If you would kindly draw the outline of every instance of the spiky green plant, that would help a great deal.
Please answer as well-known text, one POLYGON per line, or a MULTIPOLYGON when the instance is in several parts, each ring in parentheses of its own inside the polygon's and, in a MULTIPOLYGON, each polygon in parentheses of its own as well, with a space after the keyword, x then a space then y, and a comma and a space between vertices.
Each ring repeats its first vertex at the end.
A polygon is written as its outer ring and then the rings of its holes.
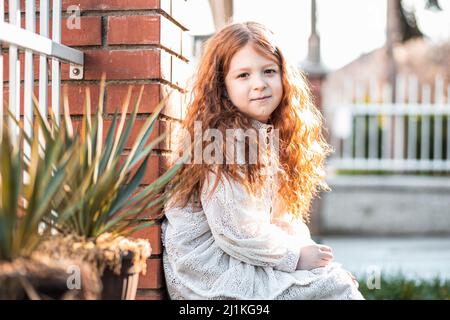
MULTIPOLYGON (((69 147, 76 144, 79 164, 76 172, 66 186, 67 192, 62 197, 55 208, 60 227, 68 232, 72 232, 85 238, 95 238, 104 233, 108 232, 118 235, 126 235, 153 224, 165 200, 163 189, 180 166, 176 164, 150 185, 141 189, 140 184, 147 169, 148 161, 153 149, 165 138, 165 133, 152 141, 149 140, 159 115, 167 100, 162 101, 144 123, 131 149, 124 153, 126 144, 129 138, 137 116, 138 107, 140 103, 143 91, 142 87, 129 117, 127 113, 131 96, 131 85, 121 108, 121 115, 116 111, 112 119, 111 125, 103 142, 103 103, 104 79, 101 84, 99 104, 95 116, 91 119, 91 107, 89 91, 87 88, 85 110, 79 134, 74 134, 73 124, 69 116, 69 109, 67 95, 64 99, 64 123, 59 130, 63 130, 69 147), (121 164, 118 158, 122 155, 124 160, 121 164), (141 217, 145 211, 147 216, 141 217)), ((44 136, 51 138, 51 129, 46 123, 46 119, 39 117, 44 136)))
POLYGON ((75 150, 72 146, 65 145, 65 140, 63 136, 50 131, 52 144, 49 143, 50 139, 46 140, 46 153, 40 151, 40 141, 38 137, 39 126, 34 126, 33 137, 26 137, 21 127, 17 139, 11 138, 9 128, 4 124, 2 130, 2 136, 0 140, 0 260, 6 260, 11 261, 18 257, 29 257, 32 252, 48 235, 49 228, 38 232, 39 223, 52 215, 52 209, 59 205, 59 201, 64 195, 64 186, 66 181, 71 178, 70 172, 76 171, 77 163, 74 158, 75 150), (25 157, 21 146, 25 140, 31 145, 31 153, 25 157))
MULTIPOLYGON (((0 147, 0 260, 12 260, 17 257, 29 256, 48 235, 51 227, 38 234, 38 224, 45 222, 53 228, 66 233, 74 233, 85 238, 95 238, 106 232, 118 235, 126 235, 152 224, 165 200, 162 190, 180 166, 176 165, 147 187, 140 188, 140 183, 145 173, 152 150, 164 139, 164 134, 153 141, 149 141, 158 116, 165 104, 165 99, 157 106, 153 114, 147 119, 130 150, 124 156, 124 161, 119 164, 119 157, 123 154, 137 116, 137 112, 143 92, 143 87, 131 113, 127 118, 127 112, 131 97, 131 86, 121 108, 121 114, 115 113, 105 141, 103 141, 103 99, 101 98, 95 116, 91 119, 89 92, 87 92, 87 100, 80 134, 75 134, 68 110, 67 96, 64 97, 65 116, 62 125, 58 126, 55 116, 50 112, 50 121, 43 117, 39 111, 35 99, 35 109, 36 119, 32 137, 26 137, 20 129, 19 145, 13 145, 6 124, 2 130, 3 134, 0 147), (22 149, 23 141, 29 142, 31 149, 29 158, 24 157, 22 149), (147 217, 141 216, 145 210, 147 217), (24 183, 24 175, 28 177, 24 183)), ((104 82, 102 80, 100 97, 103 96, 104 82)))

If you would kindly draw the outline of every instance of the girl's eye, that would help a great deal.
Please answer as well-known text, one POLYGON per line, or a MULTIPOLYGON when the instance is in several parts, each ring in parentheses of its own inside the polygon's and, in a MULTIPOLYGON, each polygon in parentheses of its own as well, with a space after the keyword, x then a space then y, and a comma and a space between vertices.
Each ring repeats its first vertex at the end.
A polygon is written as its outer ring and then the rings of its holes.
POLYGON ((239 75, 238 74, 238 78, 243 78, 247 75, 249 74, 247 73, 243 73, 239 75))
POLYGON ((269 69, 265 70, 265 72, 270 74, 275 73, 276 73, 276 70, 274 69, 269 69))

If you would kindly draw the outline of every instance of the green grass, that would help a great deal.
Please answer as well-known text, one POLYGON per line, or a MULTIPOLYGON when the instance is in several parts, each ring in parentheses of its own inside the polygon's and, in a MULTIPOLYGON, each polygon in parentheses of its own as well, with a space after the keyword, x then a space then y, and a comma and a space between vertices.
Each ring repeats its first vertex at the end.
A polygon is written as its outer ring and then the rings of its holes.
POLYGON ((359 290, 367 300, 450 300, 450 280, 442 280, 437 277, 431 280, 412 280, 400 274, 396 275, 386 276, 381 277, 379 289, 375 288, 372 289, 368 288, 377 283, 370 278, 367 284, 367 278, 359 278, 359 290))

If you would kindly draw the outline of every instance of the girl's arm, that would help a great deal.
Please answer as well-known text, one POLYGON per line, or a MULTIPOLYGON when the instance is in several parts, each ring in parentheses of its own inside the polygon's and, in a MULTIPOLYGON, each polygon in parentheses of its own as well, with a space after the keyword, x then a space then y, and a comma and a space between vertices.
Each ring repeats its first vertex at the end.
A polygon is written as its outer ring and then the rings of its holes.
POLYGON ((202 191, 201 202, 213 235, 219 247, 230 256, 247 263, 258 266, 269 266, 282 271, 291 272, 296 270, 300 254, 300 245, 296 238, 290 235, 277 226, 271 223, 268 207, 263 204, 261 200, 251 196, 241 184, 222 178, 214 192, 210 193, 215 183, 216 175, 211 173, 208 181, 202 191))
POLYGON ((299 242, 305 245, 316 244, 311 238, 309 229, 305 223, 299 218, 295 218, 287 211, 283 201, 281 197, 275 197, 273 205, 273 212, 271 218, 271 223, 276 225, 289 234, 297 238, 299 242))
POLYGON ((325 266, 332 261, 333 257, 332 249, 328 246, 316 244, 311 238, 309 229, 301 219, 292 217, 287 210, 281 197, 276 197, 273 206, 274 210, 270 221, 275 224, 288 233, 297 238, 302 245, 300 258, 298 259, 297 270, 310 270, 316 268, 325 266))

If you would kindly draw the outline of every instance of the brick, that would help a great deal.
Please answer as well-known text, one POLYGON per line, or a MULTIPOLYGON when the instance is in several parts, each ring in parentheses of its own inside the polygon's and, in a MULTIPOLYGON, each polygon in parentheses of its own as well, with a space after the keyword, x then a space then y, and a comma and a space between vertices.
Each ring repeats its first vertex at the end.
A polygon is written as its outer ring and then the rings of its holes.
POLYGON ((159 161, 160 171, 162 173, 167 171, 171 166, 170 162, 171 160, 171 156, 169 155, 160 155, 159 161))
POLYGON ((143 210, 136 218, 138 219, 147 220, 153 220, 158 219, 163 216, 162 208, 161 207, 159 208, 151 208, 143 210))
MULTIPOLYGON (((136 139, 140 129, 141 129, 143 124, 145 120, 140 119, 136 119, 136 120, 126 143, 125 144, 125 150, 130 149, 136 139)), ((103 121, 103 141, 106 141, 107 134, 112 122, 113 121, 108 119, 103 121)), ((75 132, 81 132, 82 120, 80 119, 72 119, 73 126, 75 132)), ((155 129, 153 131, 148 140, 148 144, 159 135, 159 126, 157 121, 155 129)), ((150 165, 153 163, 150 161, 150 165)), ((152 180, 149 177, 148 180, 152 180)), ((117 126, 116 129, 117 131, 117 126)))
MULTIPOLYGON (((85 84, 81 85, 71 84, 66 85, 69 105, 69 111, 71 115, 83 115, 84 113, 87 93, 86 92, 86 88, 89 88, 90 92, 91 110, 91 114, 95 114, 97 110, 98 103, 99 99, 100 85, 89 85, 85 84)), ((62 85, 61 98, 62 103, 65 92, 64 87, 62 85)), ((62 107, 62 114, 64 113, 62 107)))
POLYGON ((193 38, 191 35, 184 31, 182 31, 181 34, 181 55, 189 60, 191 60, 193 57, 193 38))
POLYGON ((189 104, 190 100, 190 96, 187 94, 182 94, 181 97, 181 118, 184 119, 186 117, 187 111, 189 104))
POLYGON ((173 68, 172 63, 172 55, 163 50, 160 50, 160 78, 166 80, 170 82, 172 82, 172 72, 173 68))
MULTIPOLYGON (((162 98, 168 96, 168 100, 165 107, 162 109, 161 114, 177 119, 181 119, 181 94, 179 90, 157 83, 152 84, 145 84, 143 93, 140 104, 138 108, 138 113, 149 113, 153 112, 160 102, 162 98)), ((107 113, 112 114, 117 110, 120 112, 129 88, 130 84, 108 84, 106 88, 106 107, 105 109, 107 113)), ((129 105, 127 110, 127 114, 131 113, 134 107, 142 85, 136 84, 132 86, 132 92, 129 105)))
MULTIPOLYGON (((80 115, 84 114, 85 102, 86 95, 85 91, 86 87, 89 87, 91 92, 91 113, 94 114, 97 108, 97 104, 99 92, 99 85, 77 85, 69 84, 67 87, 68 100, 69 104, 69 110, 71 115, 80 115)), ((20 110, 20 114, 23 115, 24 113, 24 88, 22 84, 21 89, 20 110)), ((52 106, 51 85, 48 85, 47 95, 48 99, 47 106, 52 106)), ((60 109, 62 114, 64 114, 63 104, 64 90, 64 85, 62 85, 61 96, 61 105, 60 109)), ((34 94, 37 99, 39 99, 39 88, 36 84, 34 87, 34 94)), ((9 88, 5 87, 3 91, 4 96, 7 100, 9 96, 9 88)))
POLYGON ((167 98, 168 99, 166 105, 166 106, 162 111, 163 114, 167 116, 172 118, 181 120, 181 92, 177 89, 172 88, 167 86, 163 86, 162 89, 162 96, 167 98))
POLYGON ((165 300, 169 299, 169 296, 166 289, 138 289, 136 295, 136 300, 165 300))
MULTIPOLYGON (((106 107, 106 113, 114 113, 116 109, 120 112, 123 103, 126 97, 128 91, 129 85, 127 84, 108 84, 106 90, 107 90, 106 107)), ((145 84, 143 93, 140 104, 138 108, 138 113, 149 113, 153 112, 155 108, 158 104, 160 100, 161 84, 145 84)), ((141 85, 136 84, 132 86, 132 92, 130 101, 127 113, 131 113, 137 100, 140 91, 141 85)))
POLYGON ((74 2, 73 0, 62 0, 62 7, 65 11, 69 6, 74 5, 78 5, 82 11, 105 11, 109 10, 113 11, 118 10, 133 10, 156 9, 161 9, 170 15, 170 4, 171 0, 78 0, 74 2))
MULTIPOLYGON (((62 18, 61 33, 61 42, 66 45, 71 46, 80 46, 97 45, 101 45, 101 17, 97 16, 90 16, 88 17, 80 17, 79 29, 78 29, 71 25, 70 21, 66 18, 62 18)), ((40 21, 38 17, 36 20, 36 33, 40 33, 40 21)), ((51 38, 53 33, 52 26, 52 21, 50 18, 49 25, 49 32, 51 38)))
MULTIPOLYGON (((100 45, 102 44, 101 25, 101 16, 89 16, 85 17, 80 17, 79 29, 69 23, 67 18, 62 18, 61 31, 61 43, 68 46, 83 46, 100 45)), ((38 34, 40 33, 40 21, 39 17, 36 17, 35 29, 35 33, 38 34)), ((51 38, 53 34, 52 27, 52 21, 50 18, 49 23, 49 37, 51 38)), ((21 20, 21 27, 25 29, 25 19, 24 16, 21 20)), ((5 43, 2 47, 6 48, 9 46, 5 43)))
MULTIPOLYGON (((6 111, 8 109, 9 93, 9 88, 7 87, 3 87, 3 91, 4 107, 6 111)), ((21 85, 20 92, 20 97, 21 95, 20 102, 20 115, 23 115, 24 113, 24 89, 23 85, 21 85)), ((35 86, 33 91, 36 98, 38 99, 39 95, 39 91, 37 86, 35 86)), ((49 86, 47 93, 49 96, 51 92, 51 91, 49 86)), ((6 115, 5 112, 4 115, 6 115)))
POLYGON ((108 31, 107 42, 111 45, 124 44, 159 45, 176 53, 181 55, 181 43, 182 29, 173 22, 169 20, 165 17, 160 15, 155 15, 147 16, 140 15, 136 16, 112 16, 108 17, 108 31))
POLYGON ((184 90, 186 90, 188 85, 188 81, 189 81, 192 74, 192 66, 190 65, 186 62, 175 56, 173 56, 172 59, 172 73, 171 82, 184 90))
MULTIPOLYGON (((95 114, 97 110, 99 98, 100 86, 98 85, 77 85, 69 84, 65 86, 61 85, 61 114, 64 114, 63 102, 64 97, 67 91, 69 109, 70 115, 83 115, 85 110, 86 99, 87 95, 86 88, 89 88, 90 92, 91 110, 91 114, 95 114)), ((49 105, 53 104, 52 103, 51 90, 50 91, 51 86, 49 86, 49 92, 48 97, 49 105)))
POLYGON ((187 32, 188 30, 189 20, 192 16, 192 10, 190 10, 189 5, 190 5, 187 1, 183 0, 172 0, 171 14, 172 18, 178 22, 187 32))
POLYGON ((108 28, 107 43, 111 45, 112 44, 160 44, 160 30, 161 16, 158 15, 154 16, 141 16, 112 16, 108 17, 108 28))
MULTIPOLYGON (((4 52, 3 57, 3 81, 8 81, 9 79, 9 54, 4 52)), ((33 57, 33 65, 34 63, 33 73, 34 79, 38 79, 39 71, 39 56, 35 55, 33 57)), ((24 78, 24 66, 25 56, 23 52, 19 52, 20 70, 20 77, 22 81, 24 78)), ((51 65, 50 68, 51 70, 51 65)))
MULTIPOLYGON (((80 6, 81 12, 86 11, 104 11, 109 10, 113 11, 118 10, 128 10, 155 9, 159 9, 164 11, 170 15, 171 9, 171 0, 75 0, 62 0, 62 8, 63 12, 67 10, 70 6, 80 6)), ((20 0, 20 7, 22 12, 26 11, 25 10, 25 0, 20 0)), ((8 1, 5 1, 5 13, 9 13, 9 5, 8 1)), ((36 3, 35 7, 37 12, 39 12, 39 0, 36 0, 35 3, 36 3)))
MULTIPOLYGON (((169 81, 171 69, 170 55, 164 53, 160 50, 142 49, 130 49, 128 50, 85 50, 84 80, 100 80, 103 72, 106 74, 106 80, 112 80, 164 79, 169 81)), ((62 68, 62 79, 69 79, 69 64, 64 64, 62 68)))
POLYGON ((131 237, 138 238, 146 239, 149 240, 151 247, 151 251, 152 255, 157 255, 162 253, 161 232, 161 226, 162 225, 158 224, 157 225, 153 225, 147 228, 142 229, 132 234, 131 233, 131 237))
MULTIPOLYGON (((173 157, 175 157, 175 153, 181 148, 184 152, 188 149, 186 147, 180 146, 178 145, 182 142, 180 140, 181 136, 180 132, 181 128, 181 124, 177 122, 173 121, 171 124, 170 133, 170 149, 173 153, 173 157)), ((167 168, 171 166, 171 162, 175 160, 176 159, 169 156, 168 157, 165 164, 167 168)))
MULTIPOLYGON (((159 49, 131 49, 129 50, 84 50, 84 57, 85 61, 84 70, 84 80, 100 80, 103 72, 106 72, 106 80, 137 80, 142 79, 146 80, 153 79, 162 79, 170 82, 172 79, 171 73, 172 69, 172 55, 159 49)), ((69 75, 69 63, 61 63, 61 80, 70 80, 69 75)), ((33 73, 36 80, 38 77, 39 71, 38 67, 39 63, 39 56, 34 55, 34 66, 33 73)), ((21 72, 21 79, 24 79, 24 54, 19 52, 19 57, 21 72)), ((9 63, 4 63, 3 74, 4 81, 9 81, 9 63)), ((8 61, 9 55, 4 53, 3 57, 4 61, 8 61)), ((49 72, 49 81, 51 78, 51 72, 49 72)), ((49 63, 49 70, 51 69, 49 63)))
POLYGON ((161 134, 165 133, 165 139, 160 142, 159 147, 161 150, 166 150, 166 151, 170 150, 170 128, 171 122, 169 121, 164 121, 160 120, 159 125, 159 129, 161 134))
MULTIPOLYGON (((131 149, 139 134, 146 120, 147 119, 136 119, 135 121, 127 142, 125 144, 125 149, 131 149)), ((154 128, 149 138, 148 143, 148 145, 152 141, 159 136, 159 121, 157 120, 154 128)), ((104 123, 103 133, 105 139, 112 122, 111 120, 105 120, 104 123)), ((117 131, 117 126, 116 129, 117 131)))
POLYGON ((68 46, 77 46, 102 45, 102 38, 101 17, 97 16, 89 16, 87 17, 80 17, 80 28, 78 29, 74 28, 68 23, 68 19, 66 18, 62 20, 62 43, 68 46))
POLYGON ((155 258, 157 259, 152 258, 147 260, 147 270, 146 275, 140 275, 138 284, 138 288, 145 289, 158 289, 162 287, 164 283, 164 277, 162 263, 162 258, 155 258))
MULTIPOLYGON (((20 0, 20 6, 21 12, 25 12, 25 0, 20 0)), ((8 13, 9 11, 9 1, 7 1, 5 0, 4 3, 5 13, 8 13)), ((39 6, 39 0, 36 0, 35 3, 35 7, 37 11, 39 6)))
MULTIPOLYGON (((143 179, 147 184, 152 181, 158 176, 160 172, 159 165, 159 156, 154 155, 150 157, 150 160, 145 178, 143 179)), ((138 135, 146 119, 136 119, 136 120, 126 143, 125 144, 125 150, 129 150, 132 146, 138 135)), ((113 121, 108 119, 103 121, 103 142, 106 141, 107 135, 112 122, 113 121)), ((157 120, 155 127, 149 138, 147 145, 151 143, 155 138, 159 136, 159 121, 157 120)), ((81 132, 82 120, 80 119, 72 119, 73 128, 75 132, 81 132)), ((119 162, 123 161, 124 155, 119 162)))
POLYGON ((180 55, 182 54, 182 36, 183 30, 176 24, 165 17, 161 15, 160 24, 160 45, 180 55))
MULTIPOLYGON (((158 156, 154 155, 152 155, 149 159, 145 173, 140 183, 142 185, 148 185, 155 181, 159 176, 160 174, 159 161, 158 156)), ((137 170, 144 160, 140 160, 134 167, 131 171, 131 175, 134 175, 137 170)), ((121 165, 125 160, 127 156, 120 156, 119 164, 121 165)), ((143 217, 145 216, 140 216, 143 217)))

